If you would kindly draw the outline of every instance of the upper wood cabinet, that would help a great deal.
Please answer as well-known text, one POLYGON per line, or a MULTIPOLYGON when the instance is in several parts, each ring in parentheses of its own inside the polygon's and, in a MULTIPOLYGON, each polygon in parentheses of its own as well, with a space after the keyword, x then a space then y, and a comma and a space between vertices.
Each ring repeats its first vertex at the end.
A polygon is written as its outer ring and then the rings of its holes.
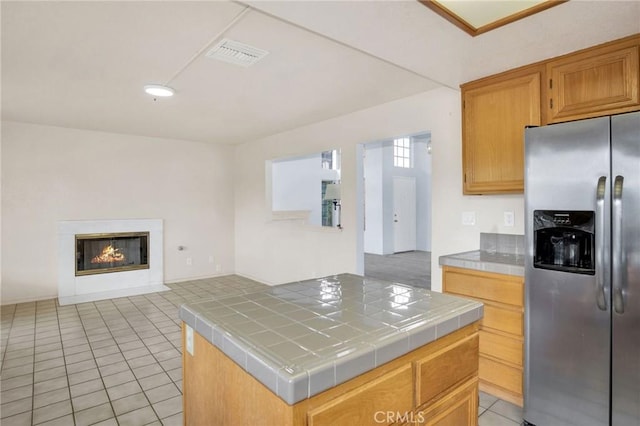
POLYGON ((507 193, 522 192, 524 187, 524 128, 528 125, 541 125, 540 100, 542 67, 535 67, 501 75, 462 86, 463 116, 463 189, 465 194, 507 193))
POLYGON ((611 45, 579 54, 572 55, 551 61, 546 64, 547 81, 546 96, 548 109, 547 122, 552 123, 572 120, 628 111, 636 109, 640 103, 638 86, 640 77, 639 72, 639 51, 638 40, 611 45))
POLYGON ((640 33, 632 36, 471 82, 461 85, 463 114, 462 126, 463 146, 463 194, 483 194, 522 193, 524 189, 524 128, 529 125, 540 125, 640 110, 640 33))

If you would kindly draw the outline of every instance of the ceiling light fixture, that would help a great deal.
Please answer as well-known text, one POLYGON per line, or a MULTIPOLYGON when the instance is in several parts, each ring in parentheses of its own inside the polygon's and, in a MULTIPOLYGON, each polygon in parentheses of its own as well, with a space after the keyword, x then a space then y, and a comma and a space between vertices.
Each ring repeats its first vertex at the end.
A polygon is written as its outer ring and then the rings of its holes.
POLYGON ((170 97, 174 95, 175 91, 171 88, 167 86, 161 85, 152 84, 150 85, 145 85, 144 90, 146 93, 155 97, 170 97))

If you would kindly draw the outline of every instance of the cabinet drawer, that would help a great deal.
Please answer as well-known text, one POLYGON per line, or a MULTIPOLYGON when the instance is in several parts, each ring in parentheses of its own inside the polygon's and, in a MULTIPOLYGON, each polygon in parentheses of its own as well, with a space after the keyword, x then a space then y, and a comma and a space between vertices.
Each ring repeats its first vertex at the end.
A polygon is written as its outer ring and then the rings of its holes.
POLYGON ((482 327, 498 330, 518 336, 518 337, 523 336, 523 313, 520 311, 505 309, 489 304, 484 304, 484 315, 482 321, 482 327))
POLYGON ((427 402, 458 383, 478 374, 479 338, 477 333, 465 339, 434 354, 416 362, 416 405, 419 406, 427 402))
POLYGON ((480 331, 480 344, 479 349, 481 354, 491 356, 513 364, 522 368, 523 362, 523 343, 520 339, 511 338, 484 331, 480 331))
POLYGON ((474 271, 470 273, 467 273, 457 269, 450 269, 445 267, 444 273, 445 275, 444 280, 445 286, 444 291, 470 297, 499 302, 516 306, 522 307, 524 303, 523 286, 523 282, 522 278, 513 276, 474 271))
POLYGON ((474 378, 458 388, 426 409, 417 413, 416 419, 421 426, 466 426, 477 425, 478 407, 478 379, 474 378))
POLYGON ((344 394, 308 412, 308 426, 331 425, 381 425, 376 416, 376 412, 383 411, 406 413, 413 410, 413 377, 411 364, 407 364, 402 367, 385 374, 374 380, 358 388, 344 394))
POLYGON ((479 364, 479 373, 481 381, 486 381, 521 396, 522 392, 523 378, 522 369, 508 366, 481 356, 479 364))

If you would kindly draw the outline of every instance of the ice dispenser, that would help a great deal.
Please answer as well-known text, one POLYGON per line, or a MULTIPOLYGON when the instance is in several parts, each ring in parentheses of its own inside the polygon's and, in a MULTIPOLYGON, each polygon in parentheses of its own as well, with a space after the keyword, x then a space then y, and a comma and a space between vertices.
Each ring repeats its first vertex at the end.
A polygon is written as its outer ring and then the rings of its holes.
POLYGON ((593 275, 595 271, 594 248, 594 211, 568 211, 534 210, 534 268, 548 269, 566 272, 593 275))

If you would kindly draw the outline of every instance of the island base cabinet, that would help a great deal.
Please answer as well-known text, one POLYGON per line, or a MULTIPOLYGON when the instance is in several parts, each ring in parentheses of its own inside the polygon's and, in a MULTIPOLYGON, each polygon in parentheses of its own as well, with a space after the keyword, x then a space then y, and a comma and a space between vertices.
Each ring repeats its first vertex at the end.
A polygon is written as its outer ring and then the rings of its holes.
MULTIPOLYGON (((292 405, 288 404, 200 335, 194 332, 193 355, 183 349, 183 390, 184 424, 188 426, 214 425, 317 426, 406 424, 466 426, 477 426, 478 398, 479 322, 475 322, 404 355, 334 387, 292 405), (447 371, 440 361, 448 359, 458 363, 457 374, 446 374, 446 378, 431 380, 440 376, 437 372, 447 371), (435 393, 424 393, 431 386, 440 389, 435 393)), ((183 346, 185 342, 185 326, 183 322, 183 346)))

